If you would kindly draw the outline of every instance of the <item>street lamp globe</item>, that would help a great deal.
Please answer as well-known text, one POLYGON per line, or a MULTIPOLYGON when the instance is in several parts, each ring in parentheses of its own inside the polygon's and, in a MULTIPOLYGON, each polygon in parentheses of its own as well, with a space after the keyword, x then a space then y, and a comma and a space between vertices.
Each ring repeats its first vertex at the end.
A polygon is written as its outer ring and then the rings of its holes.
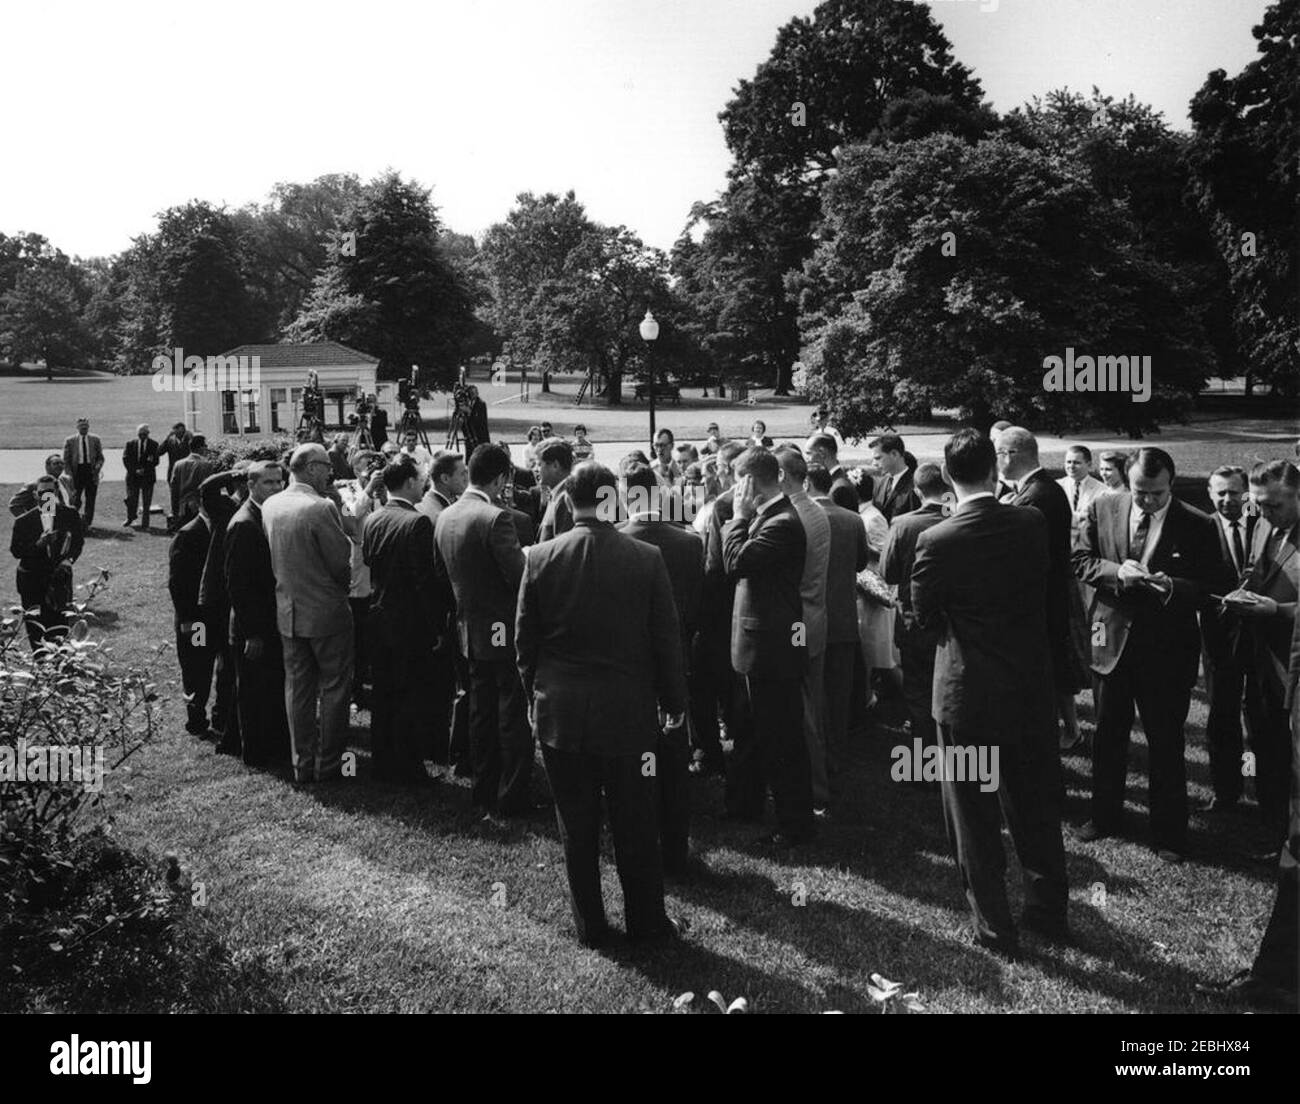
POLYGON ((644 318, 641 322, 639 328, 640 335, 646 342, 652 342, 656 340, 659 334, 659 325, 651 312, 648 308, 644 318))

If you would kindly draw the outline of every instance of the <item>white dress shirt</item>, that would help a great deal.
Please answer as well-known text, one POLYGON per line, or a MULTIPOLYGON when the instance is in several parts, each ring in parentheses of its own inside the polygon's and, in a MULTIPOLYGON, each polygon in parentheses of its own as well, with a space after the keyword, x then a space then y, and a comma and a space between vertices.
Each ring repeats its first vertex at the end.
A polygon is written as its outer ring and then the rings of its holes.
POLYGON ((1247 541, 1247 519, 1244 514, 1234 522, 1230 520, 1216 510, 1213 515, 1223 532, 1224 538, 1237 575, 1240 576, 1246 565, 1237 558, 1233 543, 1233 525, 1236 525, 1243 558, 1248 558, 1249 552, 1247 541))

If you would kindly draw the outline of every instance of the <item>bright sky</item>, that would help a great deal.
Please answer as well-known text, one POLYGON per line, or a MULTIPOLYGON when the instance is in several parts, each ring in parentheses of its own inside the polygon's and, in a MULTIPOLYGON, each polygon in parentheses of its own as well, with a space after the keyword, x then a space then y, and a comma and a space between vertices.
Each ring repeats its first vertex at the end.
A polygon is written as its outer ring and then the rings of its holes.
MULTIPOLYGON (((165 208, 196 197, 235 206, 263 198, 276 181, 305 181, 327 172, 356 171, 364 180, 390 166, 430 186, 447 226, 477 235, 507 214, 516 193, 575 190, 593 218, 630 227, 664 249, 679 235, 693 200, 712 198, 723 186, 729 161, 717 117, 736 84, 766 57, 782 24, 815 8, 815 0, 245 0, 227 2, 13 0, 0 7, 0 42, 5 42, 4 171, 0 173, 0 232, 40 231, 66 252, 86 256, 119 252, 165 208)), ((995 109, 1006 110, 1055 87, 1137 96, 1186 129, 1186 104, 1212 68, 1235 74, 1256 55, 1251 31, 1267 0, 929 0, 959 59, 973 69, 995 109)))

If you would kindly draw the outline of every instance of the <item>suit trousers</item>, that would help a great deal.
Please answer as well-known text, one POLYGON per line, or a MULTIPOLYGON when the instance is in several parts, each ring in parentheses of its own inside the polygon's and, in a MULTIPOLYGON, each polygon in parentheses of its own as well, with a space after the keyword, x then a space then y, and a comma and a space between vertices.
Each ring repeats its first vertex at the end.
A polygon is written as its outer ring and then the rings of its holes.
POLYGON ((176 647, 187 711, 187 731, 193 735, 205 735, 208 729, 207 707, 211 690, 214 662, 216 653, 215 648, 207 644, 195 644, 192 631, 183 631, 181 624, 176 624, 176 647))
POLYGON ((351 700, 360 708, 371 708, 366 687, 374 684, 370 643, 370 596, 364 597, 350 597, 348 601, 352 611, 354 630, 354 661, 351 691, 351 700))
POLYGON ((829 644, 825 653, 824 672, 826 769, 829 782, 838 773, 840 760, 847 742, 853 683, 853 667, 855 654, 861 655, 859 643, 855 641, 829 644))
POLYGON ((433 650, 399 640, 386 639, 381 630, 371 634, 374 681, 374 692, 371 716, 371 746, 375 775, 382 779, 397 781, 415 780, 425 777, 422 761, 427 749, 423 734, 427 729, 434 668, 433 650))
POLYGON ((719 712, 720 708, 729 734, 734 739, 734 711, 736 676, 729 661, 716 655, 716 642, 708 640, 706 632, 701 631, 692 644, 688 681, 692 746, 707 764, 720 769, 724 761, 719 728, 719 712))
POLYGON ((74 491, 72 506, 82 512, 84 525, 88 529, 93 523, 98 486, 93 466, 86 464, 77 464, 72 473, 74 491))
POLYGON ((469 659, 470 692, 469 719, 470 755, 473 771, 472 801, 475 805, 509 817, 524 812, 530 805, 530 784, 534 755, 533 735, 528 725, 523 687, 515 663, 511 661, 469 659))
POLYGON ((938 740, 936 725, 932 715, 933 686, 936 646, 932 640, 923 643, 908 641, 900 645, 900 660, 902 665, 903 691, 911 724, 912 738, 921 738, 923 747, 935 746, 938 740))
POLYGON ((1005 881, 1006 862, 1000 829, 1004 819, 1024 873, 1024 916, 1051 925, 1066 924, 1068 889, 1061 825, 1062 785, 1055 729, 1047 722, 1036 727, 1022 726, 1018 733, 966 730, 941 724, 936 727, 939 747, 991 745, 999 750, 994 790, 984 791, 979 780, 958 781, 944 777, 941 783, 946 828, 973 915, 976 936, 980 942, 1014 948, 1019 940, 1008 902, 1005 881))
POLYGON ((771 786, 780 830, 793 840, 808 839, 813 831, 811 765, 803 728, 802 680, 798 678, 776 679, 746 677, 743 712, 738 725, 727 777, 726 806, 730 814, 742 819, 759 820, 763 814, 766 787, 771 786))
POLYGON ((461 728, 462 745, 466 744, 468 715, 466 708, 457 711, 458 689, 457 654, 451 646, 433 653, 430 672, 431 694, 430 717, 422 726, 426 734, 424 745, 424 758, 440 763, 453 764, 462 756, 453 757, 452 748, 456 746, 455 727, 458 723, 461 728))
MULTIPOLYGON (((231 754, 242 754, 237 699, 237 671, 234 647, 224 638, 217 644, 213 645, 214 659, 213 671, 214 693, 211 717, 212 728, 222 735, 217 745, 220 751, 231 754)), ((206 624, 210 626, 220 625, 226 618, 214 613, 206 624)))
POLYGON ((656 775, 658 786, 659 835, 663 868, 672 874, 686 871, 689 856, 690 784, 689 768, 691 756, 687 723, 684 719, 679 727, 663 729, 656 742, 656 775))
MULTIPOLYGON (((1255 791, 1263 823, 1274 841, 1280 841, 1286 837, 1291 779, 1292 744, 1289 712, 1283 707, 1280 689, 1276 692, 1264 684, 1260 670, 1256 667, 1247 671, 1245 698, 1255 770, 1255 791)), ((1267 661, 1268 657, 1258 655, 1256 662, 1267 661)))
POLYGON ((296 781, 317 781, 338 775, 349 729, 349 700, 353 661, 353 631, 350 627, 343 632, 317 637, 282 637, 285 668, 285 700, 292 745, 292 765, 296 781))
POLYGON ((277 766, 290 761, 291 745, 286 708, 284 657, 281 638, 277 634, 263 638, 263 652, 260 659, 253 661, 244 656, 244 641, 236 641, 231 645, 236 671, 236 700, 243 760, 247 765, 256 767, 277 766))
POLYGON ((1097 693, 1097 721, 1093 753, 1091 814, 1094 824, 1104 832, 1118 832, 1122 821, 1129 743, 1136 707, 1142 722, 1148 747, 1149 803, 1153 847, 1182 853, 1186 848, 1188 808, 1186 779, 1184 727, 1190 701, 1190 687, 1157 660, 1153 662, 1148 649, 1135 648, 1131 637, 1114 670, 1099 677, 1097 693))
POLYGON ((826 808, 830 799, 825 732, 825 651, 809 656, 809 668, 802 681, 802 715, 804 736, 808 751, 813 804, 815 808, 826 808))
POLYGON ((1237 660, 1226 658, 1215 660, 1207 653, 1203 653, 1203 666, 1209 703, 1209 713, 1206 725, 1206 744, 1215 799, 1230 804, 1237 801, 1243 794, 1242 756, 1243 750, 1242 715, 1245 669, 1237 660))
POLYGON ((608 931, 602 895, 599 856, 602 793, 608 812, 619 879, 622 887, 627 935, 632 939, 653 938, 667 931, 660 849, 656 831, 657 778, 643 774, 641 754, 610 756, 559 750, 544 744, 541 752, 555 803, 558 828, 563 845, 572 909, 579 939, 586 944, 597 944, 608 931))
POLYGON ((24 622, 32 650, 41 646, 47 636, 56 637, 64 634, 66 624, 64 612, 67 602, 71 600, 70 588, 65 587, 67 594, 51 594, 52 568, 37 571, 19 566, 17 574, 17 588, 23 611, 40 608, 36 618, 25 617, 24 622))
POLYGON ((128 522, 134 522, 138 508, 141 515, 143 528, 150 528, 150 514, 156 479, 152 476, 145 478, 127 474, 126 479, 126 505, 128 522))

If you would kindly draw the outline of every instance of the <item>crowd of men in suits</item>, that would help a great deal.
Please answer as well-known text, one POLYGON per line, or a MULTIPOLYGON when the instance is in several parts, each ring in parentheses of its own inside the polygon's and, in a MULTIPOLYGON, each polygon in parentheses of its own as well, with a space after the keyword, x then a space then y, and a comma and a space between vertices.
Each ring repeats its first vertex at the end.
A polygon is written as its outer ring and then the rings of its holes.
MULTIPOLYGON (((351 711, 368 706, 373 774, 396 785, 430 785, 429 761, 471 778, 471 802, 493 821, 532 817, 548 805, 533 775, 538 742, 563 843, 577 934, 591 946, 608 938, 597 863, 602 806, 609 818, 631 940, 673 938, 677 927, 665 914, 663 877, 691 877, 689 774, 724 775, 726 816, 760 823, 773 796, 776 850, 808 846, 834 811, 846 737, 862 719, 863 639, 857 599, 874 570, 892 591, 888 633, 897 652, 910 737, 958 762, 964 748, 997 748, 995 785, 945 772, 941 778, 944 819, 972 912, 975 942, 1015 957, 1021 929, 1068 940, 1060 752, 1080 749, 1074 696, 1091 685, 1096 713, 1089 820, 1075 831, 1084 843, 1123 833, 1129 739, 1139 714, 1149 750, 1149 841, 1161 860, 1180 863, 1188 851, 1185 719, 1202 666, 1211 707, 1207 734, 1216 816, 1239 806, 1249 777, 1270 839, 1281 845, 1282 889, 1260 960, 1240 982, 1255 997, 1294 993, 1297 830, 1292 717, 1300 657, 1295 611, 1300 580, 1300 471, 1288 460, 1217 469, 1209 478, 1210 516, 1174 496, 1174 461, 1160 448, 1103 454, 1100 480, 1084 445, 1070 448, 1063 479, 1045 473, 1032 432, 1000 422, 988 435, 961 429, 946 444, 943 464, 917 464, 893 433, 871 442, 871 474, 849 473, 838 463, 839 436, 820 422, 805 444, 772 444, 759 422, 747 443, 711 436, 699 450, 661 430, 650 455, 632 451, 613 472, 555 436, 531 442, 522 468, 501 443, 430 454, 413 440, 374 451, 303 444, 285 458, 218 471, 199 438, 169 471, 178 526, 170 551, 169 579, 189 731, 256 766, 288 765, 300 786, 343 777, 351 711), (1017 923, 1008 906, 1000 828, 1005 821, 1025 873, 1024 909, 1017 923), (884 519, 883 549, 868 536, 884 519), (1243 757, 1243 706, 1251 753, 1243 757)), ((77 558, 103 452, 83 421, 14 513, 20 595, 45 616, 59 596, 55 576, 77 558)), ((125 448, 128 514, 147 508, 161 448, 142 430, 125 448)))

